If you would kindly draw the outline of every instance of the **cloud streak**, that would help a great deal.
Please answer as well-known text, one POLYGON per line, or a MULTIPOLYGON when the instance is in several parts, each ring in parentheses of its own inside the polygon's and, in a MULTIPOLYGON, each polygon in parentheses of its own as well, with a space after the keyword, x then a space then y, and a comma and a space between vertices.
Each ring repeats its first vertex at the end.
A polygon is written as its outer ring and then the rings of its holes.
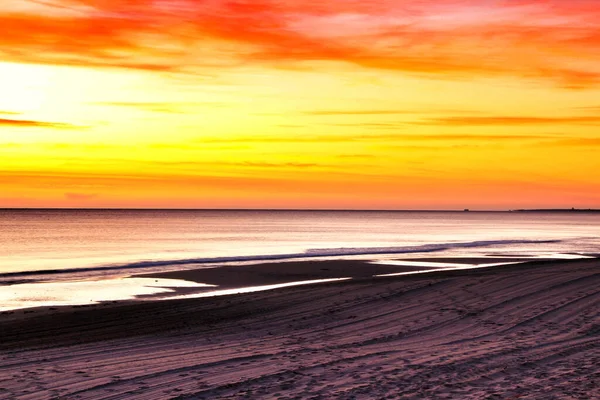
POLYGON ((501 116, 474 116, 472 117, 456 117, 436 118, 425 120, 416 124, 450 126, 460 126, 460 127, 473 125, 476 126, 517 126, 522 125, 526 126, 531 125, 557 125, 561 124, 580 125, 600 125, 600 116, 575 116, 555 117, 501 116))
POLYGON ((318 116, 367 116, 372 115, 376 116, 381 115, 401 115, 414 114, 419 112, 417 111, 391 110, 316 110, 312 111, 305 111, 301 114, 307 115, 318 116))
POLYGON ((99 102, 97 103, 92 103, 95 105, 114 107, 135 109, 143 111, 171 114, 180 114, 184 113, 175 103, 159 102, 99 102))
POLYGON ((600 137, 592 138, 583 138, 571 138, 549 142, 548 144, 552 146, 567 146, 587 148, 591 150, 597 151, 596 147, 600 146, 600 137))
POLYGON ((0 118, 0 127, 25 128, 42 128, 65 129, 75 129, 79 127, 70 124, 53 122, 31 120, 9 119, 4 118, 0 118))
MULTIPOLYGON (((507 141, 540 140, 561 138, 555 135, 515 134, 404 134, 400 133, 378 134, 346 134, 340 135, 329 134, 317 135, 255 136, 231 137, 207 137, 190 140, 184 144, 162 144, 158 143, 149 145, 150 148, 163 149, 187 150, 194 151, 199 149, 206 150, 209 145, 220 149, 222 145, 241 144, 255 146, 276 144, 305 144, 309 145, 331 143, 335 144, 356 142, 369 143, 380 143, 423 142, 437 143, 448 142, 474 142, 507 141)), ((356 125, 360 127, 361 123, 356 125)))
POLYGON ((169 72, 187 72, 252 64, 267 66, 301 66, 304 62, 321 61, 346 63, 369 69, 389 70, 422 76, 464 78, 495 76, 514 76, 526 79, 551 81, 565 88, 582 89, 600 84, 600 9, 593 1, 579 0, 480 1, 426 0, 417 2, 384 0, 340 0, 301 2, 293 0, 229 0, 197 1, 113 0, 100 2, 88 0, 23 1, 27 7, 3 7, 0 18, 3 34, 0 38, 0 53, 4 59, 23 62, 114 67, 169 72))
POLYGON ((219 107, 223 107, 225 103, 213 102, 139 102, 113 101, 115 102, 96 102, 91 104, 95 105, 111 107, 134 109, 152 112, 172 114, 185 114, 187 109, 198 106, 219 107))

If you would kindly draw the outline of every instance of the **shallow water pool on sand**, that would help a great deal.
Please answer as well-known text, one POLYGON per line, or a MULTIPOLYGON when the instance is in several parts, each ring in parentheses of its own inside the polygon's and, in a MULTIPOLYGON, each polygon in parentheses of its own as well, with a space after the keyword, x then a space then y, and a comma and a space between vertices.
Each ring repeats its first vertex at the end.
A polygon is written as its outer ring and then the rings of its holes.
POLYGON ((0 311, 12 310, 25 308, 49 306, 81 305, 96 304, 111 301, 134 299, 138 296, 175 292, 175 289, 183 287, 192 288, 212 287, 213 285, 170 279, 140 278, 133 277, 107 280, 72 282, 44 282, 13 285, 0 287, 0 311))

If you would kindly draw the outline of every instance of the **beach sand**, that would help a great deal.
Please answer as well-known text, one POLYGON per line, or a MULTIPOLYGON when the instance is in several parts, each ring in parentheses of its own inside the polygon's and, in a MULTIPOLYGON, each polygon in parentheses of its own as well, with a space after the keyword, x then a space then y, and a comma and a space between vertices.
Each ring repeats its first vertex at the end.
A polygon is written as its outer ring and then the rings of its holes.
MULTIPOLYGON (((424 399, 599 399, 600 391, 600 260, 584 260, 535 263, 394 277, 371 278, 356 272, 357 279, 228 296, 151 302, 122 302, 98 305, 24 310, 0 314, 0 399, 424 399)), ((312 262, 313 272, 321 271, 323 279, 333 272, 324 263, 312 262)), ((188 279, 199 278, 200 271, 188 273, 188 279)), ((352 261, 347 268, 367 268, 352 261)), ((248 284, 266 281, 254 277, 248 284)))

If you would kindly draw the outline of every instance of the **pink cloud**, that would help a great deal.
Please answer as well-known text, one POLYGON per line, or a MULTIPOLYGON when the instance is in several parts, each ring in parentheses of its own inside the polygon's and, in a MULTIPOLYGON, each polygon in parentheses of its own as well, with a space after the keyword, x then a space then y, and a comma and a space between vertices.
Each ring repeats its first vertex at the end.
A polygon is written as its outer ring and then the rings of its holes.
POLYGON ((600 9, 594 1, 580 0, 479 1, 471 0, 376 1, 336 0, 302 2, 294 0, 218 0, 207 2, 188 0, 46 0, 25 2, 30 5, 3 9, 0 18, 3 34, 0 38, 0 53, 4 59, 25 62, 100 66, 176 72, 231 67, 252 63, 268 66, 289 66, 299 62, 316 60, 349 63, 365 68, 441 77, 464 77, 509 75, 529 79, 552 81, 567 88, 583 88, 600 84, 600 9))

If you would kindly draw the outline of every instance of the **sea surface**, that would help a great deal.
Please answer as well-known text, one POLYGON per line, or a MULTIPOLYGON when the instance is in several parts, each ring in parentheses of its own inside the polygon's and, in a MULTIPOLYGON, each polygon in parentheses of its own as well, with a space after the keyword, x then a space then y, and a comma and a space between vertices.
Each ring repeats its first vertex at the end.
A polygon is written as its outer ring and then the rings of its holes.
MULTIPOLYGON (((600 213, 566 212, 447 212, 357 211, 135 210, 0 210, 0 309, 16 308, 15 304, 62 304, 55 290, 46 295, 39 294, 50 284, 58 285, 61 292, 68 283, 79 283, 72 288, 83 288, 104 280, 102 288, 112 295, 101 299, 132 297, 131 290, 120 293, 116 288, 125 281, 113 280, 138 273, 210 267, 228 264, 244 264, 277 260, 349 258, 382 261, 398 258, 508 256, 536 258, 567 258, 600 254, 600 213), (106 289, 108 279, 114 287, 106 289)), ((144 293, 143 284, 135 284, 136 288, 144 293)))

